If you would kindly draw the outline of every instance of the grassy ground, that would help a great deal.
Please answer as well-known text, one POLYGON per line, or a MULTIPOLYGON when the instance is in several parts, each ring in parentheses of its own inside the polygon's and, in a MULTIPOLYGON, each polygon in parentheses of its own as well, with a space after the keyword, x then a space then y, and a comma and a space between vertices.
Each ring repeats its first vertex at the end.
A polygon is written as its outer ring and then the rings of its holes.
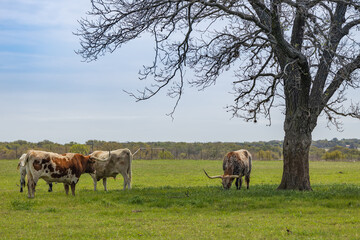
POLYGON ((98 192, 93 191, 92 180, 89 175, 83 175, 77 185, 76 196, 66 196, 62 184, 54 184, 54 192, 48 194, 45 182, 40 180, 38 184, 35 199, 27 199, 27 190, 23 193, 19 193, 19 175, 16 169, 17 161, 3 160, 0 164, 0 239, 235 239, 360 239, 360 163, 328 162, 311 162, 311 174, 312 192, 280 191, 275 190, 281 179, 282 162, 278 161, 267 162, 255 161, 249 190, 236 191, 234 186, 228 191, 223 190, 219 179, 213 180, 206 178, 202 171, 204 167, 210 175, 220 174, 222 165, 220 161, 163 160, 155 161, 137 160, 133 162, 133 189, 129 191, 122 191, 123 177, 108 180, 108 192, 104 192, 101 182, 98 182, 98 192))

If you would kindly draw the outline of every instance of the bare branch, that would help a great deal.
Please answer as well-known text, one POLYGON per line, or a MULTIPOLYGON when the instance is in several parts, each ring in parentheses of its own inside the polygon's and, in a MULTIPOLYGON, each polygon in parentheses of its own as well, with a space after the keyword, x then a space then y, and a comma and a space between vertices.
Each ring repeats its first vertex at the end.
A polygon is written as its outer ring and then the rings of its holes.
POLYGON ((329 115, 356 116, 352 114, 341 115, 337 107, 343 98, 343 92, 348 87, 359 88, 360 81, 352 76, 359 67, 360 38, 354 33, 360 25, 360 2, 350 0, 317 0, 313 1, 297 0, 273 0, 269 1, 257 0, 248 1, 206 0, 136 0, 92 0, 92 8, 87 17, 79 20, 80 28, 76 34, 80 37, 81 49, 76 52, 86 61, 92 61, 108 52, 112 52, 126 43, 144 34, 150 34, 154 40, 154 57, 152 62, 140 71, 140 79, 153 79, 153 83, 134 93, 126 92, 138 101, 147 100, 162 91, 167 91, 168 96, 175 99, 175 105, 170 114, 172 117, 182 97, 185 84, 185 72, 191 73, 187 83, 201 90, 214 85, 223 72, 234 69, 234 104, 227 109, 234 115, 248 120, 257 121, 261 114, 271 121, 270 110, 276 106, 284 106, 290 112, 300 111, 299 115, 311 113, 312 127, 316 126, 317 118, 322 111, 329 115))
POLYGON ((355 70, 360 69, 360 53, 353 61, 340 69, 336 74, 333 80, 326 90, 324 94, 324 98, 323 103, 327 103, 334 94, 339 88, 342 83, 346 80, 350 80, 351 75, 355 70))

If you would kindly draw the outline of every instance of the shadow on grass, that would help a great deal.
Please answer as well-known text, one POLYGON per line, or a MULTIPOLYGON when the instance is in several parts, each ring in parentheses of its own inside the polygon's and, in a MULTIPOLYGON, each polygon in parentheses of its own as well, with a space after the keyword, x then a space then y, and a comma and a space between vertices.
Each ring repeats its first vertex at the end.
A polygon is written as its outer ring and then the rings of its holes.
POLYGON ((35 204, 36 203, 28 200, 13 200, 12 202, 11 200, 11 205, 12 209, 17 210, 31 210, 35 204))
POLYGON ((173 187, 169 186, 144 188, 134 188, 129 191, 115 190, 107 192, 101 191, 95 192, 86 192, 86 197, 80 200, 82 203, 97 204, 104 206, 130 205, 135 208, 143 207, 144 208, 184 208, 208 208, 213 210, 228 211, 240 211, 268 208, 280 209, 284 207, 295 207, 302 206, 307 207, 317 206, 329 208, 360 208, 360 186, 356 185, 338 184, 332 185, 313 185, 314 191, 309 192, 291 191, 282 191, 276 190, 277 185, 257 185, 251 186, 249 190, 244 188, 240 191, 233 188, 229 190, 223 190, 221 186, 217 187, 173 187))

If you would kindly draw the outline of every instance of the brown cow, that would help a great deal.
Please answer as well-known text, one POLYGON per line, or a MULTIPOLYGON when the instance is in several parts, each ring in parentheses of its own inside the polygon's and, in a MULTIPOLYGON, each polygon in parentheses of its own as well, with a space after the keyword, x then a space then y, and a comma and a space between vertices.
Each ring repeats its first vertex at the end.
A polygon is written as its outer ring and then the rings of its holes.
POLYGON ((249 189, 250 176, 252 165, 252 157, 249 151, 242 149, 241 150, 230 152, 225 155, 223 162, 223 167, 224 173, 223 175, 215 176, 210 177, 204 169, 204 171, 207 176, 212 179, 221 178, 224 189, 229 189, 231 186, 234 179, 236 178, 235 184, 237 189, 240 190, 242 185, 242 176, 245 176, 245 180, 247 184, 247 189, 249 189))
POLYGON ((94 166, 95 160, 88 156, 84 156, 80 154, 71 153, 60 155, 56 153, 41 151, 33 150, 29 150, 27 153, 25 163, 26 170, 28 177, 28 198, 34 198, 35 194, 35 187, 39 179, 41 178, 48 182, 60 182, 64 183, 65 191, 67 195, 69 191, 69 184, 71 187, 72 193, 75 197, 75 186, 79 179, 82 173, 95 173, 95 169, 94 166))

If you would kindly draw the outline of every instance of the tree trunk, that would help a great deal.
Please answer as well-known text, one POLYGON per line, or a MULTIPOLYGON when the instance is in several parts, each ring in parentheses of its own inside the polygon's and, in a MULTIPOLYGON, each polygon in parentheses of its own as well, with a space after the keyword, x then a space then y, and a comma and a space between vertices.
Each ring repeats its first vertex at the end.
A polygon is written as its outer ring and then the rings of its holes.
POLYGON ((309 152, 312 139, 311 131, 308 125, 309 121, 308 121, 303 117, 300 116, 296 117, 286 117, 284 128, 285 130, 285 135, 283 147, 283 174, 281 183, 278 189, 281 190, 312 190, 310 185, 309 166, 309 152))

